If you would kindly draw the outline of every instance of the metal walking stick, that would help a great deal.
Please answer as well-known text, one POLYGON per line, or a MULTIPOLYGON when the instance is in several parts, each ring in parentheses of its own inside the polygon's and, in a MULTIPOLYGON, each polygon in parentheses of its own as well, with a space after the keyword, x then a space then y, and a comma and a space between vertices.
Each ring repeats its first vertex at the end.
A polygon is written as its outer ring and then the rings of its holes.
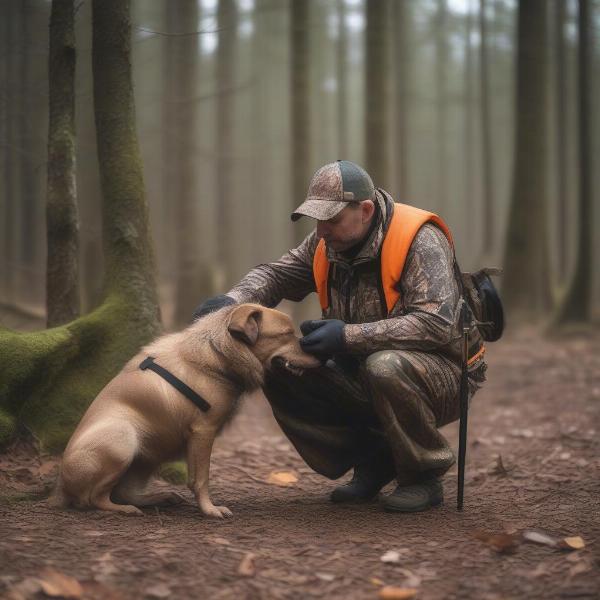
POLYGON ((461 511, 463 507, 464 483, 465 460, 466 456, 467 439, 468 399, 468 381, 467 376, 468 346, 469 328, 467 325, 467 302, 463 297, 463 304, 461 310, 461 324, 463 340, 460 390, 460 416, 459 439, 458 478, 457 509, 461 511))

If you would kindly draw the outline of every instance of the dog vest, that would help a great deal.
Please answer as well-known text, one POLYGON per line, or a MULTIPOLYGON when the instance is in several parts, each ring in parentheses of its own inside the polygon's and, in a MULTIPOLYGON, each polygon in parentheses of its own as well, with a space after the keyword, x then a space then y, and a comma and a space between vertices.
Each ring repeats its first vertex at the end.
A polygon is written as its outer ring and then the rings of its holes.
POLYGON ((142 370, 152 370, 164 379, 195 404, 198 408, 204 412, 207 412, 212 406, 203 398, 168 370, 155 363, 153 357, 148 357, 138 366, 142 370))
MULTIPOLYGON (((400 292, 396 289, 401 278, 408 252, 416 234, 425 223, 432 222, 440 228, 454 249, 454 244, 450 230, 442 219, 435 214, 415 207, 395 202, 392 218, 381 247, 381 279, 386 307, 389 314, 401 296, 400 292)), ((329 307, 329 291, 328 287, 329 263, 326 253, 325 243, 322 238, 317 245, 313 261, 313 273, 320 304, 323 311, 329 307)))

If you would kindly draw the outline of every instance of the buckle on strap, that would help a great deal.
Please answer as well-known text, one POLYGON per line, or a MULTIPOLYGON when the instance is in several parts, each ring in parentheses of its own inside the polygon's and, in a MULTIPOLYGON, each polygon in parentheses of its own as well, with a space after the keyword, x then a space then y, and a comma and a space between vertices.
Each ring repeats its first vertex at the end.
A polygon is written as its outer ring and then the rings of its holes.
POLYGON ((203 398, 169 371, 154 362, 154 357, 148 357, 140 363, 139 368, 142 370, 152 370, 164 379, 195 404, 198 408, 204 412, 207 412, 212 406, 203 398))

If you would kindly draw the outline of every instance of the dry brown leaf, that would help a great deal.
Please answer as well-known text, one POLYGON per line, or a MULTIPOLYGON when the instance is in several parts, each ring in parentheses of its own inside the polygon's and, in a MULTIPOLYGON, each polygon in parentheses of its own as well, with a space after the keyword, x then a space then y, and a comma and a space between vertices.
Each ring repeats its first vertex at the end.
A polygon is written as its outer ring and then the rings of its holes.
POLYGON ((80 583, 74 578, 50 568, 45 568, 40 573, 38 578, 44 592, 47 596, 71 599, 77 599, 82 597, 83 589, 80 583))
POLYGON ((385 586, 379 590, 378 597, 382 600, 409 600, 415 597, 418 591, 417 589, 411 588, 403 588, 391 586, 385 586))
POLYGON ((298 481, 298 478, 296 474, 290 471, 272 471, 267 478, 267 482, 274 485, 283 486, 288 486, 292 485, 298 481))
POLYGON ((488 545, 490 548, 499 553, 512 553, 516 551, 518 544, 518 539, 513 535, 506 533, 491 533, 483 531, 474 531, 473 536, 488 545))
POLYGON ((240 576, 248 577, 252 577, 255 575, 256 571, 254 563, 255 554, 251 553, 246 553, 240 562, 237 571, 240 576))
POLYGON ((579 536, 572 537, 568 537, 563 539, 559 544, 561 548, 573 550, 577 550, 581 549, 585 547, 585 543, 583 539, 579 536))

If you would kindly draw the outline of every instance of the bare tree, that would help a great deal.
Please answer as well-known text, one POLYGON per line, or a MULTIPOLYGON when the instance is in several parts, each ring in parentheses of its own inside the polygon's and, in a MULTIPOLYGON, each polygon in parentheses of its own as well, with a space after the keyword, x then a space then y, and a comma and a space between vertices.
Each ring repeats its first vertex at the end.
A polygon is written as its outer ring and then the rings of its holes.
POLYGON ((47 180, 47 263, 46 284, 47 326, 51 327, 65 323, 77 317, 80 309, 78 256, 79 244, 79 228, 76 191, 75 106, 75 65, 76 59, 74 25, 74 0, 53 0, 51 9, 49 55, 48 69, 49 73, 49 114, 47 180))
MULTIPOLYGON (((294 210, 304 198, 310 174, 310 75, 309 32, 310 0, 295 0, 291 3, 290 22, 290 58, 291 62, 290 79, 291 156, 290 170, 291 174, 291 201, 290 212, 294 210)), ((294 238, 297 243, 308 233, 308 228, 313 225, 306 219, 302 219, 298 227, 294 227, 294 238)))
POLYGON ((395 80, 396 104, 395 108, 396 120, 396 146, 397 150, 396 169, 396 184, 399 196, 396 200, 407 203, 409 196, 409 143, 408 134, 409 112, 409 93, 411 81, 410 60, 410 34, 411 30, 410 23, 412 13, 410 4, 406 2, 393 2, 393 21, 395 26, 394 47, 396 66, 395 80))
POLYGON ((593 188, 593 178, 592 163, 593 153, 592 122, 593 114, 591 69, 594 58, 593 42, 594 38, 591 4, 589 0, 579 0, 579 36, 578 69, 579 107, 578 119, 579 141, 579 203, 577 250, 577 257, 574 274, 558 315, 558 323, 563 324, 571 322, 586 322, 591 320, 591 284, 593 276, 592 243, 593 220, 592 216, 593 188))
POLYGON ((564 29, 566 17, 567 4, 566 0, 557 0, 555 4, 555 41, 556 87, 556 149, 557 153, 556 170, 558 201, 558 269, 560 277, 564 277, 566 270, 566 260, 567 250, 566 245, 568 193, 567 177, 568 161, 568 139, 567 134, 568 104, 566 47, 564 29))
POLYGON ((492 135, 491 112, 489 55, 488 48, 488 32, 486 11, 487 5, 486 0, 480 0, 479 22, 480 40, 480 70, 482 155, 483 195, 483 251, 488 256, 492 253, 494 246, 494 193, 495 195, 493 158, 492 149, 492 135))
POLYGON ((365 165, 376 186, 389 187, 390 183, 389 178, 388 156, 389 142, 389 97, 388 88, 389 4, 388 0, 367 0, 366 7, 366 36, 365 117, 365 165))
POLYGON ((347 79, 347 53, 348 49, 346 23, 346 11, 345 0, 337 0, 338 30, 337 57, 337 118, 338 140, 338 155, 340 159, 345 159, 348 154, 348 138, 347 129, 349 125, 347 111, 348 104, 347 91, 348 86, 347 79))
POLYGON ((222 234, 218 236, 218 255, 225 285, 231 284, 232 271, 234 262, 233 251, 234 245, 224 233, 230 229, 231 222, 234 217, 233 202, 233 174, 234 130, 233 126, 235 59, 237 32, 237 9, 235 0, 219 0, 217 20, 219 33, 216 60, 216 76, 219 93, 217 100, 217 139, 216 143, 217 155, 217 188, 218 216, 217 229, 222 234))
POLYGON ((547 118, 548 91, 547 86, 548 51, 547 44, 547 15, 548 5, 546 0, 520 0, 518 11, 518 47, 517 51, 516 128, 512 193, 505 250, 503 295, 509 310, 535 320, 548 309, 550 304, 548 252, 547 213, 547 118))
POLYGON ((435 63, 436 107, 436 137, 435 144, 437 160, 437 201, 440 211, 444 210, 445 199, 448 194, 447 188, 448 180, 446 167, 448 158, 447 153, 447 76, 448 54, 447 31, 448 13, 446 0, 438 0, 437 13, 435 19, 436 59, 435 63))
MULTIPOLYGON (((198 50, 198 40, 196 36, 175 37, 170 47, 173 53, 172 68, 172 84, 176 102, 171 107, 174 144, 169 159, 175 163, 171 168, 172 178, 172 201, 176 206, 176 247, 177 271, 175 314, 175 322, 180 325, 189 323, 194 306, 201 300, 212 293, 211 274, 209 267, 199 254, 197 240, 195 233, 197 225, 197 205, 204 200, 197 192, 196 177, 198 155, 195 151, 197 146, 197 111, 198 105, 195 99, 200 65, 198 50)), ((183 0, 177 4, 173 16, 174 31, 193 31, 198 22, 198 0, 183 0)))

